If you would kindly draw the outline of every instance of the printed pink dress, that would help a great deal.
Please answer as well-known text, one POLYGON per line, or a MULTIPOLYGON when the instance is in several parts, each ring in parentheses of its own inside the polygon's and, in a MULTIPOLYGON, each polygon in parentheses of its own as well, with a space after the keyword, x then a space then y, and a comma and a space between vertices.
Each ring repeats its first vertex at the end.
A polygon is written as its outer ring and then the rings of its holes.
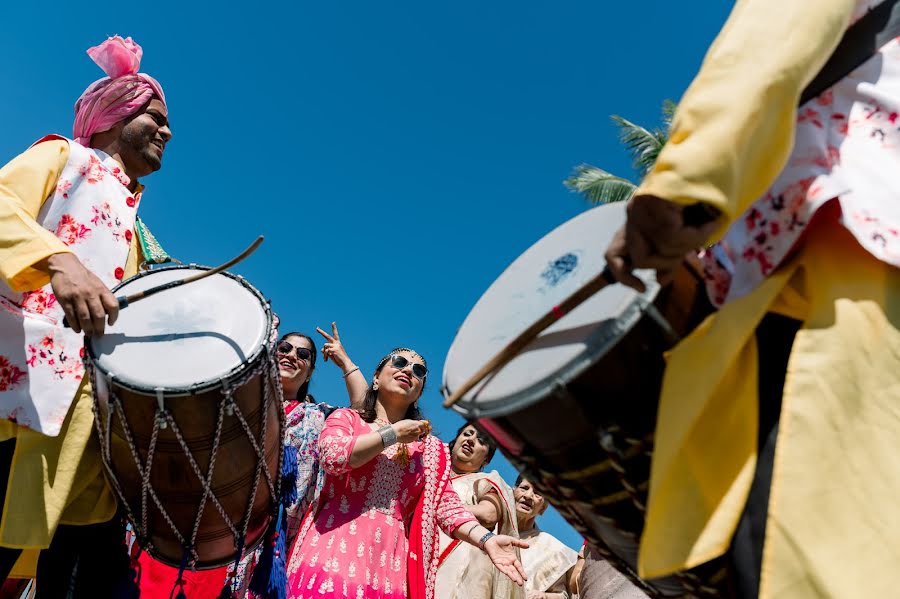
POLYGON ((326 473, 324 487, 318 500, 308 511, 291 552, 288 565, 288 596, 294 599, 317 598, 342 598, 432 599, 437 566, 438 528, 450 536, 460 525, 474 520, 450 484, 449 456, 445 445, 434 436, 408 445, 410 460, 405 466, 391 459, 400 446, 392 446, 359 468, 350 469, 349 458, 357 438, 372 431, 354 409, 339 409, 327 419, 319 440, 320 465, 326 473))

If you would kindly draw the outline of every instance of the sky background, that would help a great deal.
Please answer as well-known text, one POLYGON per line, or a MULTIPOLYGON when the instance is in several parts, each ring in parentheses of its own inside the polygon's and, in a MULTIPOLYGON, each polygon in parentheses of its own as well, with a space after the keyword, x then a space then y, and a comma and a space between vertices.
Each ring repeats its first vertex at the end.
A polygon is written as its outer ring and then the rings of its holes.
MULTIPOLYGON (((681 96, 733 3, 727 2, 495 2, 332 2, 266 3, 143 2, 85 6, 77 3, 10 3, 5 7, 0 66, 1 162, 6 162, 48 132, 71 136, 73 104, 85 86, 104 75, 84 52, 110 35, 132 36, 145 49, 142 70, 158 78, 166 92, 174 138, 167 148, 162 170, 147 178, 140 214, 166 249, 181 261, 213 265, 226 261, 262 233, 267 240, 252 257, 235 269, 269 297, 286 330, 312 331, 336 321, 351 357, 369 376, 380 357, 395 345, 413 346, 428 359, 431 374, 422 405, 441 437, 449 441, 463 419, 439 406, 442 363, 458 328, 475 302, 507 265, 550 230, 588 208, 588 204, 561 184, 576 165, 587 162, 631 178, 633 170, 608 116, 615 113, 647 126, 657 126, 662 100, 681 96)), ((311 389, 318 399, 343 406, 347 398, 339 369, 320 360, 311 389)), ((577 550, 582 538, 551 509, 538 524, 577 550)), ((498 454, 492 464, 512 484, 516 471, 498 454)))

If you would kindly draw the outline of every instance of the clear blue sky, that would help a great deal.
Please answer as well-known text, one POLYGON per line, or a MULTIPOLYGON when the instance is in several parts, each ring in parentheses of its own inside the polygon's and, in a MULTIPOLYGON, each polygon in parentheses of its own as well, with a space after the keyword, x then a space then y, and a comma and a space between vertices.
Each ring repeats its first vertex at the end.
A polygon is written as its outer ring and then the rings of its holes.
MULTIPOLYGON (((268 296, 286 328, 311 332, 336 320, 353 359, 369 374, 380 356, 396 345, 412 346, 427 357, 432 374, 423 404, 441 437, 448 439, 463 420, 439 406, 439 380, 444 358, 457 329, 480 295, 508 264, 544 234, 588 207, 560 184, 574 166, 585 161, 630 177, 630 161, 618 143, 609 115, 617 113, 642 124, 656 125, 663 98, 679 99, 732 3, 639 1, 627 2, 352 2, 281 3, 127 2, 88 5, 73 3, 10 3, 4 7, 5 34, 0 37, 3 129, 0 159, 4 163, 47 132, 71 135, 72 106, 83 89, 102 74, 84 52, 114 33, 132 37, 145 48, 142 69, 158 78, 166 91, 174 134, 161 171, 149 177, 140 213, 169 252, 185 262, 215 264, 233 256, 261 233, 267 238, 260 250, 237 270, 268 296)), ((312 387, 316 397, 334 404, 346 401, 339 369, 320 362, 312 387)), ((576 549, 582 539, 552 510, 538 523, 576 549)), ((492 464, 512 483, 515 471, 498 455, 492 464)))

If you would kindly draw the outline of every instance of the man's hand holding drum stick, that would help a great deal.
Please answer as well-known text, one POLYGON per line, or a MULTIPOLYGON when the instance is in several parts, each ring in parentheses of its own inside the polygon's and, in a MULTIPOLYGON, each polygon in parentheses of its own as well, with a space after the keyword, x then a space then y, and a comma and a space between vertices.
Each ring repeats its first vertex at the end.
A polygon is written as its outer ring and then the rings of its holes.
MULTIPOLYGON (((133 303, 163 291, 201 280, 230 268, 250 256, 265 239, 260 235, 248 248, 231 260, 212 269, 126 296, 114 297, 108 289, 73 256, 77 266, 66 262, 66 268, 55 273, 51 264, 51 284, 58 300, 61 292, 66 301, 59 300, 66 315, 63 321, 63 326, 72 328, 76 332, 84 331, 86 335, 102 335, 107 315, 110 326, 115 323, 119 310, 133 303), (77 267, 85 271, 82 274, 77 267)), ((59 256, 68 256, 68 254, 55 254, 47 262, 59 256)))

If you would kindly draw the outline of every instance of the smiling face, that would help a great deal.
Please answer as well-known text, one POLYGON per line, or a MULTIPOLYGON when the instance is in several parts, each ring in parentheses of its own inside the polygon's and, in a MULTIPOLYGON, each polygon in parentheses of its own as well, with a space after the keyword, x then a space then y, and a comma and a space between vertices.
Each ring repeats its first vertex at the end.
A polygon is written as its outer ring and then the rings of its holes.
POLYGON ((306 399, 296 397, 297 392, 303 384, 311 378, 314 368, 311 357, 307 359, 301 359, 297 353, 297 348, 305 348, 311 351, 311 356, 315 354, 315 350, 309 340, 303 337, 295 335, 290 335, 283 340, 294 347, 288 352, 282 352, 280 344, 277 354, 279 373, 284 391, 284 395, 286 399, 296 398, 300 400, 306 399))
POLYGON ((520 531, 529 530, 534 527, 534 520, 546 510, 547 505, 543 497, 536 492, 531 482, 523 478, 513 490, 517 517, 519 524, 520 531))
POLYGON ((128 175, 133 178, 147 175, 161 168, 162 159, 166 144, 172 137, 172 133, 169 127, 167 107, 161 100, 154 98, 142 109, 124 121, 123 125, 119 134, 119 153, 128 175))
POLYGON ((380 371, 376 372, 373 382, 373 388, 378 391, 378 397, 388 401, 399 401, 409 405, 416 401, 421 395, 424 385, 424 381, 419 379, 413 372, 413 367, 416 363, 425 366, 424 359, 414 352, 405 350, 395 353, 407 359, 407 364, 401 368, 395 367, 390 358, 385 362, 380 371))
POLYGON ((489 446, 473 425, 466 425, 452 443, 451 455, 452 469, 459 474, 476 472, 482 469, 488 459, 489 451, 489 446))

